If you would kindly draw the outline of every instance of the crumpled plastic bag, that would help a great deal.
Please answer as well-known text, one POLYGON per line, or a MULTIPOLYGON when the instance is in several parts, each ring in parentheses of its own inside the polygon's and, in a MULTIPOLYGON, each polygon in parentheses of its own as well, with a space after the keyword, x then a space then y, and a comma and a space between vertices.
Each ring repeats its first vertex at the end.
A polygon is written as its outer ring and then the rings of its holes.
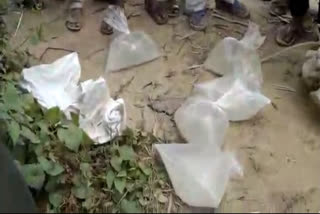
POLYGON ((57 106, 67 115, 72 105, 76 104, 77 100, 80 95, 80 91, 78 85, 80 79, 81 71, 80 65, 77 53, 72 53, 61 58, 57 60, 51 64, 44 64, 24 69, 23 72, 23 80, 21 84, 23 88, 27 90, 36 98, 40 105, 48 109, 52 108, 57 106))
POLYGON ((218 207, 223 196, 230 176, 241 171, 241 168, 231 153, 223 153, 215 147, 211 147, 209 146, 204 149, 197 144, 157 144, 155 147, 159 153, 168 173, 176 193, 180 198, 190 206, 201 207, 218 207))
POLYGON ((259 26, 251 22, 245 35, 243 39, 240 41, 232 37, 228 37, 219 42, 209 54, 203 66, 208 70, 213 72, 219 75, 224 75, 229 73, 240 74, 238 75, 244 74, 247 76, 246 79, 250 79, 251 84, 258 88, 263 82, 262 75, 262 71, 261 67, 260 58, 256 50, 264 43, 265 37, 260 34, 259 30, 259 26))
POLYGON ((110 26, 117 30, 122 34, 118 35, 111 43, 107 60, 105 71, 108 72, 118 71, 124 69, 143 64, 151 61, 161 56, 161 54, 158 47, 152 39, 148 35, 143 32, 130 32, 127 22, 127 19, 122 9, 118 6, 110 5, 107 10, 107 15, 104 19, 110 26))
POLYGON ((77 53, 72 53, 57 60, 51 64, 36 66, 23 70, 23 79, 20 85, 30 92, 38 101, 40 105, 47 109, 54 107, 59 107, 70 119, 70 112, 73 111, 79 112, 79 125, 95 143, 100 144, 106 143, 122 133, 125 127, 126 121, 125 107, 123 99, 114 100, 110 97, 109 90, 105 81, 102 77, 97 80, 87 80, 79 85, 81 69, 77 53))
POLYGON ((105 14, 104 21, 114 28, 116 30, 119 32, 129 34, 130 32, 128 25, 127 19, 122 8, 118 6, 114 5, 108 5, 110 6, 106 9, 105 14))
POLYGON ((123 99, 114 100, 110 97, 106 82, 103 78, 99 78, 97 81, 89 80, 81 83, 82 94, 79 100, 79 106, 80 112, 79 123, 80 127, 86 132, 91 139, 100 144, 111 141, 115 137, 120 135, 125 128, 126 114, 125 107, 123 99))

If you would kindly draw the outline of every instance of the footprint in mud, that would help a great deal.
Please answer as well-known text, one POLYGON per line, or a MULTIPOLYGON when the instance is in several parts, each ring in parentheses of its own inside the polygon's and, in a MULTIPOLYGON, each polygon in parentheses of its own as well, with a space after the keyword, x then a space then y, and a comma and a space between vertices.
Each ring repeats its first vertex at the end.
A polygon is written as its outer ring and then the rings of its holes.
POLYGON ((290 192, 272 193, 270 196, 271 201, 270 208, 271 210, 267 211, 273 212, 288 213, 300 213, 304 212, 311 213, 318 213, 320 210, 320 205, 319 201, 320 193, 320 189, 316 188, 312 188, 305 192, 295 193, 290 192))

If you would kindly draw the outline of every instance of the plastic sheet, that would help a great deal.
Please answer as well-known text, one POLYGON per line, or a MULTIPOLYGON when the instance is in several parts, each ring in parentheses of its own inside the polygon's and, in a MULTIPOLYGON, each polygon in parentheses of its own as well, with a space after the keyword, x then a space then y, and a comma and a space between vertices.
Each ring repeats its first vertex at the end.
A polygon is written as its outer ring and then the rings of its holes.
POLYGON ((108 56, 105 71, 108 72, 118 71, 124 69, 143 64, 151 61, 161 56, 160 52, 157 46, 153 40, 148 35, 143 32, 130 32, 127 22, 126 16, 124 14, 122 9, 118 6, 110 5, 107 10, 107 14, 104 20, 106 22, 112 27, 118 31, 123 34, 118 35, 111 43, 108 56))
POLYGON ((58 107, 69 117, 70 111, 77 111, 80 115, 79 122, 80 126, 88 135, 88 136, 98 144, 102 144, 112 140, 115 136, 120 135, 125 127, 126 121, 125 107, 123 99, 113 100, 110 96, 106 82, 102 77, 97 80, 87 80, 79 85, 79 81, 81 73, 81 69, 77 53, 72 53, 57 60, 51 64, 35 66, 28 69, 23 69, 23 76, 22 87, 29 91, 38 101, 40 105, 47 109, 54 107, 58 107))

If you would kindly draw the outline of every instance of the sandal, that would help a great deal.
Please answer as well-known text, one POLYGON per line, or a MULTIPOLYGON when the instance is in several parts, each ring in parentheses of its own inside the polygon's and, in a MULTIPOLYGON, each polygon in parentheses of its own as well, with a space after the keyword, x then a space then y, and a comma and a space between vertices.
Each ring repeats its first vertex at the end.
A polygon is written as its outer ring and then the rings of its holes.
POLYGON ((82 0, 72 0, 71 4, 69 8, 69 14, 67 19, 65 23, 66 27, 71 31, 75 31, 73 32, 79 31, 81 30, 83 23, 82 24, 83 10, 82 6, 83 8, 82 0))
POLYGON ((202 11, 193 12, 189 18, 189 24, 192 29, 198 31, 202 31, 206 29, 208 23, 207 21, 206 14, 206 10, 200 10, 202 11))
POLYGON ((269 13, 274 16, 281 16, 286 14, 288 10, 288 0, 273 0, 271 3, 269 13))
POLYGON ((33 8, 36 10, 42 10, 44 7, 44 2, 41 0, 33 0, 33 8))
POLYGON ((290 24, 283 26, 280 28, 276 36, 276 42, 281 46, 291 46, 296 43, 296 42, 304 33, 302 20, 298 18, 294 19, 293 19, 290 24))
POLYGON ((100 32, 105 35, 109 35, 113 34, 113 29, 107 22, 103 20, 101 23, 100 32))
POLYGON ((228 2, 225 1, 227 0, 216 0, 216 7, 219 11, 220 10, 230 13, 235 16, 240 17, 238 18, 243 18, 245 19, 250 18, 250 13, 246 6, 242 3, 239 2, 239 0, 234 0, 234 2, 233 4, 228 2))
POLYGON ((170 0, 168 8, 169 13, 168 16, 171 17, 178 17, 180 13, 180 8, 179 1, 177 0, 170 0))
POLYGON ((152 18, 157 24, 162 25, 167 23, 169 18, 168 14, 166 10, 166 2, 154 0, 145 0, 145 8, 146 10, 152 18))

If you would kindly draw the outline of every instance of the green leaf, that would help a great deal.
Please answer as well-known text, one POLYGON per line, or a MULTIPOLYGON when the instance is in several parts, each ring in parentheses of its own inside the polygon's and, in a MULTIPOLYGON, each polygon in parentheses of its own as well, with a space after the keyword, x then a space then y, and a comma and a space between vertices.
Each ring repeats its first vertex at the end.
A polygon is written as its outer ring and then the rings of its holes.
POLYGON ((59 108, 60 107, 55 107, 53 108, 52 108, 45 112, 44 117, 45 119, 49 124, 53 125, 57 124, 60 120, 61 116, 61 112, 59 108))
POLYGON ((64 170, 63 166, 58 163, 51 161, 50 161, 43 157, 38 157, 38 160, 43 170, 48 174, 52 176, 56 176, 64 172, 64 170))
POLYGON ((124 178, 115 178, 114 183, 115 187, 118 191, 119 193, 123 194, 123 192, 126 186, 126 179, 124 178))
POLYGON ((19 138, 20 134, 20 127, 18 123, 14 121, 10 121, 12 122, 9 122, 8 127, 8 131, 12 141, 15 146, 19 138))
POLYGON ((40 41, 40 40, 37 34, 33 34, 30 39, 30 43, 33 45, 37 45, 40 41))
POLYGON ((13 109, 18 111, 22 111, 22 108, 23 104, 21 99, 20 98, 18 91, 14 85, 8 82, 4 92, 3 97, 3 101, 5 105, 8 109, 13 109))
POLYGON ((127 176, 127 172, 124 170, 120 171, 117 175, 117 177, 126 177, 127 176))
POLYGON ((22 126, 21 135, 30 141, 31 143, 35 144, 39 144, 41 142, 38 136, 33 133, 30 129, 24 126, 22 126))
POLYGON ((137 203, 138 202, 133 201, 129 201, 125 199, 123 200, 122 201, 120 207, 120 211, 123 213, 140 213, 144 212, 142 210, 137 203))
POLYGON ((120 157, 124 160, 132 160, 134 159, 136 155, 132 147, 127 145, 126 145, 119 147, 118 151, 119 150, 120 157))
POLYGON ((79 114, 74 114, 76 113, 71 112, 71 116, 73 124, 77 126, 79 126, 79 114))
POLYGON ((82 204, 83 207, 88 210, 92 209, 95 205, 94 199, 90 197, 88 197, 82 204))
POLYGON ((108 188, 111 189, 115 178, 115 172, 114 174, 113 170, 110 169, 107 174, 106 179, 108 188))
POLYGON ((58 186, 59 186, 60 176, 49 176, 48 181, 46 184, 45 189, 45 191, 49 193, 54 192, 55 192, 58 186))
POLYGON ((80 169, 84 177, 89 178, 93 177, 92 176, 92 169, 90 165, 91 164, 85 163, 81 163, 80 165, 80 169))
POLYGON ((32 95, 28 93, 29 94, 23 94, 21 97, 22 100, 24 104, 23 107, 24 109, 29 110, 35 103, 34 99, 32 95))
POLYGON ((137 165, 139 165, 139 167, 143 173, 147 176, 150 176, 152 173, 152 169, 144 164, 145 163, 141 162, 137 165))
POLYGON ((40 164, 26 164, 28 165, 23 165, 21 168, 21 170, 26 182, 30 187, 40 190, 42 187, 44 183, 45 179, 45 174, 40 164))
POLYGON ((38 128, 39 127, 41 131, 47 134, 49 134, 49 128, 47 123, 43 120, 38 122, 37 123, 38 128))
POLYGON ((112 167, 117 171, 120 172, 121 170, 121 165, 123 160, 121 160, 123 159, 116 156, 114 156, 112 157, 110 162, 112 167))
POLYGON ((81 199, 86 199, 89 194, 89 187, 88 189, 87 185, 83 184, 79 186, 74 186, 72 189, 72 193, 76 198, 81 199))
POLYGON ((67 148, 68 148, 72 151, 77 152, 81 143, 83 139, 83 131, 79 128, 74 125, 75 124, 70 124, 67 129, 62 129, 61 127, 58 131, 58 136, 60 140, 61 141, 65 143, 67 148))
POLYGON ((63 198, 64 192, 62 191, 57 191, 49 193, 49 201, 51 205, 52 203, 53 207, 55 207, 56 208, 60 206, 63 202, 64 196, 63 198))

